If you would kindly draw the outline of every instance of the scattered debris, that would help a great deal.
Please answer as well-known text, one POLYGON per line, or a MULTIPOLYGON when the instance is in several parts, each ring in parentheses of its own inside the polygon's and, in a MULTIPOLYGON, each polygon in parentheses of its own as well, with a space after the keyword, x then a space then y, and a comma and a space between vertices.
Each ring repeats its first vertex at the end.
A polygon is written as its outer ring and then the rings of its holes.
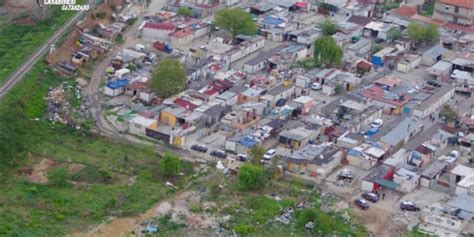
POLYGON ((171 182, 170 182, 168 181, 164 184, 168 187, 176 188, 175 187, 171 182))
POLYGON ((85 121, 89 114, 88 109, 85 107, 80 105, 81 101, 81 92, 79 88, 68 85, 66 83, 50 90, 45 98, 47 102, 48 106, 48 119, 54 123, 58 122, 65 125, 78 129, 80 129, 81 123, 85 121), (73 105, 70 103, 78 103, 73 105))

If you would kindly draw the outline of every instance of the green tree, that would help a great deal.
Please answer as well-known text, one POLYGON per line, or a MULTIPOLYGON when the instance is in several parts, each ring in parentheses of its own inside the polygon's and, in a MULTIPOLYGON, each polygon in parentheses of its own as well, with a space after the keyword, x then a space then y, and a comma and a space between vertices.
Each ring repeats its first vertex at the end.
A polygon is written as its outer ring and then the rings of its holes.
POLYGON ((425 41, 430 42, 436 41, 440 38, 438 26, 431 24, 429 24, 424 27, 425 41))
POLYGON ((243 165, 242 165, 237 176, 238 188, 242 190, 256 190, 264 186, 264 183, 265 177, 263 168, 253 164, 247 163, 243 165))
POLYGON ((401 38, 401 29, 398 27, 392 27, 388 30, 387 35, 387 37, 388 41, 393 42, 401 38))
POLYGON ((330 20, 325 20, 319 24, 319 28, 321 29, 322 34, 326 36, 335 34, 337 32, 338 28, 337 24, 334 21, 330 20))
POLYGON ((215 14, 214 20, 216 25, 223 28, 228 30, 232 35, 234 39, 237 34, 250 35, 254 35, 256 32, 256 27, 251 15, 243 10, 238 8, 229 9, 231 8, 227 8, 219 11, 215 14))
POLYGON ((150 82, 150 88, 154 91, 160 96, 166 98, 182 91, 185 89, 186 81, 187 80, 186 75, 184 68, 179 61, 172 59, 164 59, 159 62, 152 75, 150 82))
POLYGON ((430 24, 425 25, 418 23, 410 23, 407 29, 409 38, 417 43, 431 42, 439 39, 439 31, 437 26, 430 24))
POLYGON ((422 41, 424 37, 423 34, 424 34, 423 25, 419 23, 410 23, 407 28, 408 36, 410 39, 416 42, 420 42, 422 41))
POLYGON ((338 94, 342 93, 344 90, 344 88, 342 84, 341 83, 337 83, 335 86, 335 93, 338 94))
POLYGON ((330 36, 322 36, 315 41, 314 46, 314 50, 313 54, 315 62, 320 65, 329 66, 340 66, 342 63, 343 54, 343 50, 339 47, 334 39, 330 36))
POLYGON ((457 112, 450 106, 446 104, 447 105, 444 105, 440 113, 441 116, 447 124, 448 123, 455 122, 458 118, 459 116, 457 112))
POLYGON ((281 157, 277 155, 272 158, 270 167, 267 170, 268 176, 272 178, 273 179, 278 179, 280 177, 281 173, 278 167, 279 162, 280 158, 281 157))
POLYGON ((64 168, 58 168, 51 170, 48 174, 48 184, 49 184, 56 187, 65 187, 69 184, 67 180, 68 180, 69 176, 67 170, 64 168))
POLYGON ((166 176, 168 177, 177 175, 180 172, 181 168, 181 162, 179 158, 175 155, 170 153, 166 153, 160 160, 159 165, 159 170, 161 174, 161 175, 166 176))
POLYGON ((265 155, 265 150, 263 146, 259 145, 253 145, 249 153, 251 162, 253 164, 260 164, 260 162, 263 158, 264 153, 265 155))
POLYGON ((192 16, 192 10, 186 7, 179 7, 177 10, 177 14, 181 16, 190 17, 192 16))

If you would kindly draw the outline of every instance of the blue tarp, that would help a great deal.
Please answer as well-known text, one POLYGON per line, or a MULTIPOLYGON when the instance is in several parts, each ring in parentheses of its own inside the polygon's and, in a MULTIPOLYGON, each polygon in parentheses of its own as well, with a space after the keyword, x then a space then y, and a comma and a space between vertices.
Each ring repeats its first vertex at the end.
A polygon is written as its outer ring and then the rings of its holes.
POLYGON ((419 152, 415 151, 413 151, 411 158, 411 160, 421 160, 421 154, 419 152))
POLYGON ((256 140, 255 140, 250 136, 245 136, 241 138, 239 142, 241 145, 249 149, 258 143, 256 140))
POLYGON ((354 149, 350 149, 348 152, 348 156, 349 155, 357 157, 362 156, 362 153, 361 152, 354 149))
POLYGON ((124 87, 127 85, 128 85, 129 81, 128 79, 121 79, 117 80, 111 81, 107 83, 107 87, 108 87, 112 89, 116 89, 124 87))
POLYGON ((270 16, 268 16, 263 19, 262 23, 266 25, 273 25, 275 26, 280 24, 284 22, 282 19, 275 18, 270 16))
POLYGON ((371 61, 373 65, 381 67, 384 66, 384 63, 381 57, 377 56, 372 56, 372 57, 371 61))

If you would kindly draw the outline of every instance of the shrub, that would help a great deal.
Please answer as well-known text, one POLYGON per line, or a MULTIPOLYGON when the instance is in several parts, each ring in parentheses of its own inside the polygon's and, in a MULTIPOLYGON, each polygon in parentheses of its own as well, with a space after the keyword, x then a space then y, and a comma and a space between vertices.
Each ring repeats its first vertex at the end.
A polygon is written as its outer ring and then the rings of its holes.
POLYGON ((255 227, 251 226, 253 225, 245 224, 235 224, 233 228, 234 230, 237 234, 246 235, 250 234, 254 232, 255 232, 255 227))
POLYGON ((48 184, 49 184, 56 187, 65 187, 69 185, 68 181, 67 180, 69 176, 66 169, 62 168, 56 168, 49 172, 48 177, 48 184))
POLYGON ((237 176, 238 186, 238 188, 245 191, 246 190, 256 190, 264 186, 264 171, 261 167, 251 164, 246 164, 242 165, 239 172, 237 176))
POLYGON ((178 157, 178 156, 175 155, 170 153, 166 153, 162 158, 159 163, 159 170, 161 175, 166 176, 174 176, 178 174, 180 172, 181 168, 181 162, 178 157))

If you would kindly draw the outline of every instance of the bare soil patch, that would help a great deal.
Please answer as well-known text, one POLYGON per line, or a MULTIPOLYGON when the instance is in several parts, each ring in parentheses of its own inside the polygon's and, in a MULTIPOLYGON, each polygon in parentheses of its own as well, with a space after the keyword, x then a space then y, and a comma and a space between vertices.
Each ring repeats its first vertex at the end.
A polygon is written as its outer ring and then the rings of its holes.
POLYGON ((31 174, 26 177, 28 181, 28 182, 40 184, 44 184, 48 182, 47 175, 47 171, 51 169, 51 168, 55 166, 55 161, 51 160, 52 159, 43 158, 39 163, 34 165, 31 169, 31 174))

